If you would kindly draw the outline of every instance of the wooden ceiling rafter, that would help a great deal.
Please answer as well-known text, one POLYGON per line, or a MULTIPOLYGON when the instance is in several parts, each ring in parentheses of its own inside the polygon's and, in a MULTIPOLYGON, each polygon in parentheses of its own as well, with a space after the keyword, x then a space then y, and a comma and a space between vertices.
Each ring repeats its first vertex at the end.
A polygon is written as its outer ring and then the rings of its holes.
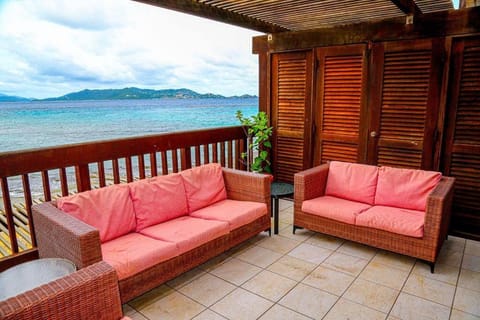
POLYGON ((250 29, 266 33, 275 33, 289 30, 281 26, 270 23, 231 11, 221 9, 215 6, 207 5, 195 0, 133 0, 135 1, 159 7, 176 11, 201 17, 250 29))
POLYGON ((408 15, 413 14, 413 15, 417 15, 422 14, 422 10, 419 8, 414 0, 389 0, 393 3, 403 12, 408 15))

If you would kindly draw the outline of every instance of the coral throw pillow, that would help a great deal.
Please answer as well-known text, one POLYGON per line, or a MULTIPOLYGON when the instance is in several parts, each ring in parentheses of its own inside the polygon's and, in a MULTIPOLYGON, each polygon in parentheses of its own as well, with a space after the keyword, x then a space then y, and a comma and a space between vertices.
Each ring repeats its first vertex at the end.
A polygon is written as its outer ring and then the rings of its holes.
POLYGON ((171 175, 160 176, 149 179, 140 180, 129 184, 131 197, 133 202, 136 218, 136 231, 139 231, 147 227, 188 214, 187 202, 183 180, 179 174, 169 174, 171 175))
POLYGON ((388 167, 381 167, 379 170, 378 184, 375 199, 375 204, 421 211, 425 211, 427 198, 440 181, 443 174, 439 172, 409 169, 404 169, 388 167))
POLYGON ((329 168, 327 181, 325 195, 333 196, 349 200, 372 204, 374 203, 376 189, 377 185, 378 167, 369 165, 361 164, 333 161, 329 163, 329 168))
POLYGON ((100 238, 102 243, 129 233, 135 230, 136 224, 135 215, 132 201, 130 197, 129 186, 125 184, 120 184, 84 192, 61 198, 57 200, 57 207, 61 210, 99 230, 100 238))
POLYGON ((226 199, 227 197, 221 165, 215 163, 204 165, 187 170, 180 173, 183 178, 187 197, 188 208, 190 213, 197 210, 219 201, 226 199))

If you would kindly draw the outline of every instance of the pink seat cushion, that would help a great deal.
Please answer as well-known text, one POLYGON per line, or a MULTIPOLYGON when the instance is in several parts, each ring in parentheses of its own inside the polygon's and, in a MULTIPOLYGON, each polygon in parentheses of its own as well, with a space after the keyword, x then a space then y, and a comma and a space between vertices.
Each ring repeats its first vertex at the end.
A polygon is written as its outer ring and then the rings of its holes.
POLYGON ((233 230, 251 222, 267 213, 267 207, 265 203, 245 201, 240 201, 227 199, 218 202, 207 207, 198 210, 191 213, 190 216, 202 219, 224 221, 229 223, 229 230, 233 230))
POLYGON ((305 201, 302 204, 302 211, 312 214, 335 220, 350 224, 354 224, 357 216, 364 211, 370 208, 371 206, 367 204, 330 196, 325 196, 305 201))
POLYGON ((178 250, 175 243, 166 242, 147 237, 137 233, 131 233, 104 243, 101 246, 102 254, 105 261, 114 267, 120 280, 124 279, 134 274, 136 274, 163 261, 170 259, 178 255, 178 250))
POLYGON ((223 200, 227 198, 223 177, 222 169, 220 165, 215 163, 204 165, 183 171, 180 173, 184 180, 185 187, 187 196, 187 200, 190 213, 214 203, 223 200))
POLYGON ((63 197, 57 200, 57 207, 61 210, 90 225, 99 230, 101 242, 107 241, 129 233, 135 230, 136 226, 135 214, 133 204, 129 192, 129 187, 125 184, 120 184, 79 193, 71 196, 63 197))
POLYGON ((328 175, 325 193, 327 195, 338 197, 349 200, 361 202, 373 205, 377 186, 378 168, 379 167, 361 164, 332 161, 329 165, 328 175))
POLYGON ((421 238, 423 236, 425 213, 420 211, 384 206, 375 206, 359 215, 356 220, 356 225, 374 228, 408 236, 421 238))
POLYGON ((427 198, 430 193, 438 184, 442 176, 440 172, 407 169, 403 169, 387 167, 380 167, 379 172, 377 191, 375 198, 375 204, 415 210, 425 211, 427 198))
POLYGON ((187 216, 183 216, 163 223, 146 228, 141 231, 142 234, 156 239, 175 243, 179 250, 179 255, 208 242, 216 238, 226 235, 229 231, 229 227, 228 222, 200 219, 187 216))
POLYGON ((149 226, 156 224, 182 216, 188 213, 187 203, 184 185, 182 177, 178 174, 171 174, 164 176, 160 176, 149 179, 145 179, 138 181, 129 184, 131 197, 133 202, 136 218, 136 230, 139 231, 149 226))

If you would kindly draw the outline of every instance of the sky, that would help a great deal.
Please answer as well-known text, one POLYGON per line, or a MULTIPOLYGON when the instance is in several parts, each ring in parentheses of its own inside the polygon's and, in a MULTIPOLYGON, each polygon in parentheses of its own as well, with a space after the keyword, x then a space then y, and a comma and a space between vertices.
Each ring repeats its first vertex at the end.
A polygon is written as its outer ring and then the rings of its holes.
POLYGON ((258 56, 251 53, 252 37, 261 33, 128 0, 0 0, 0 93, 31 98, 55 97, 85 89, 98 89, 134 87, 153 89, 188 88, 201 93, 214 93, 228 96, 246 94, 258 94, 258 56))

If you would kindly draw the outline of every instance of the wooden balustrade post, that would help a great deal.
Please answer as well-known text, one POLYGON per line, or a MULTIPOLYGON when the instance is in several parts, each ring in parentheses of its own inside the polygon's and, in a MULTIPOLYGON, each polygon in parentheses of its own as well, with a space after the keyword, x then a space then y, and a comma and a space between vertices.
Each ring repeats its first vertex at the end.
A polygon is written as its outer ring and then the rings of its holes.
POLYGON ((83 164, 75 166, 75 170, 77 187, 78 192, 81 192, 91 190, 90 174, 88 164, 83 164))

